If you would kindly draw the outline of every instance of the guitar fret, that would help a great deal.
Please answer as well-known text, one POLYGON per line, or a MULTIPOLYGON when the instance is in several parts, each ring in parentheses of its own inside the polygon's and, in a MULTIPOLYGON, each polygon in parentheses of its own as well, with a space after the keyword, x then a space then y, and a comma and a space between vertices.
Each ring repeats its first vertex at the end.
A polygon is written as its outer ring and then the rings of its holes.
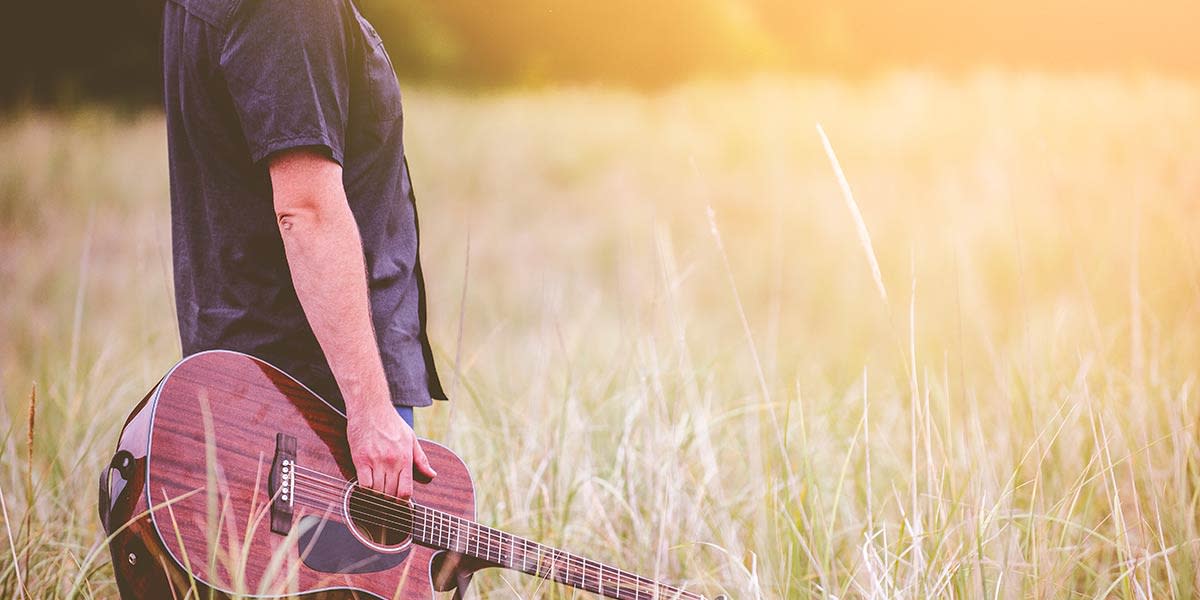
POLYGON ((445 533, 445 529, 442 523, 442 519, 439 515, 435 514, 435 519, 436 541, 439 546, 443 546, 443 540, 445 533))
POLYGON ((438 513, 435 517, 438 528, 438 545, 444 548, 448 548, 449 542, 449 527, 444 514, 438 513))

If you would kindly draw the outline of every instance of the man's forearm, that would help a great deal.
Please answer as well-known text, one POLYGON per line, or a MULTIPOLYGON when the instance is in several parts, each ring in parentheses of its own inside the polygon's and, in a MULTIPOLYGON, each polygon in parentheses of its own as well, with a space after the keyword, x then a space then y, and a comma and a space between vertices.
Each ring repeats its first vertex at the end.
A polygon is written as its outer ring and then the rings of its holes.
POLYGON ((311 189, 306 194, 343 194, 342 200, 330 202, 296 203, 298 208, 278 211, 279 225, 294 286, 308 321, 324 353, 345 401, 348 413, 390 407, 390 395, 371 320, 366 272, 360 235, 340 185, 337 189, 311 189))
POLYGON ((276 214, 296 293, 342 393, 347 410, 346 437, 359 484, 379 492, 407 499, 413 491, 412 468, 415 464, 428 478, 437 475, 412 431, 391 406, 391 399, 372 323, 366 270, 360 234, 345 195, 340 164, 310 150, 301 149, 273 157, 269 167, 276 214))
POLYGON ((348 412, 359 409, 362 401, 374 403, 389 400, 389 393, 370 316, 366 274, 359 232, 347 207, 344 215, 327 215, 320 217, 297 218, 291 223, 282 223, 281 228, 292 228, 283 237, 293 282, 306 316, 323 351, 346 402, 348 412))

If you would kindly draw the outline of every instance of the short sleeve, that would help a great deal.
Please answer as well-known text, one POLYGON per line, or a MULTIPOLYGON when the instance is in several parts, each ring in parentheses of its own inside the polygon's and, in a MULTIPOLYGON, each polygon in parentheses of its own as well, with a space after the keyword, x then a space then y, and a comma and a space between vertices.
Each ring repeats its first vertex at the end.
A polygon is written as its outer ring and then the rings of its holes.
POLYGON ((232 18, 219 57, 220 68, 227 85, 253 161, 258 162, 277 151, 304 146, 324 147, 335 161, 343 164, 345 132, 349 109, 349 67, 345 21, 342 3, 329 0, 244 0, 232 18))

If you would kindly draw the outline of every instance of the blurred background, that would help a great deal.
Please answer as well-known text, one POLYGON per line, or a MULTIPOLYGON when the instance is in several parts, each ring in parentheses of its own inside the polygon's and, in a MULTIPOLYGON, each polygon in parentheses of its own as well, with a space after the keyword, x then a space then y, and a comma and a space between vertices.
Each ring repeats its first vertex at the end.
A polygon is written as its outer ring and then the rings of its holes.
MULTIPOLYGON (((1157 0, 1135 7, 1116 0, 1009 0, 912 0, 904 2, 865 0, 655 0, 651 1, 525 0, 497 3, 472 0, 360 0, 359 6, 381 33, 402 79, 461 87, 603 83, 643 89, 659 88, 697 77, 741 77, 749 72, 766 71, 858 79, 897 69, 923 69, 958 75, 983 67, 1064 72, 1149 73, 1190 78, 1200 75, 1200 57, 1193 25, 1200 20, 1200 5, 1186 0, 1157 0)), ((67 102, 94 98, 123 101, 147 101, 156 96, 156 0, 15 2, 2 26, 3 101, 67 102)))
MULTIPOLYGON (((418 414, 418 431, 459 451, 476 475, 480 521, 699 590, 742 598, 1194 598, 1200 595, 1200 401, 1200 35, 1200 2, 1076 1, 511 0, 361 0, 361 7, 382 34, 404 89, 405 143, 420 209, 431 337, 439 370, 453 400, 418 414)), ((0 24, 0 579, 0 597, 112 598, 116 591, 94 508, 94 480, 129 409, 180 356, 172 300, 166 133, 158 100, 157 3, 66 0, 10 3, 0 24)), ((523 577, 490 573, 475 579, 476 598, 570 598, 570 592, 523 577)))

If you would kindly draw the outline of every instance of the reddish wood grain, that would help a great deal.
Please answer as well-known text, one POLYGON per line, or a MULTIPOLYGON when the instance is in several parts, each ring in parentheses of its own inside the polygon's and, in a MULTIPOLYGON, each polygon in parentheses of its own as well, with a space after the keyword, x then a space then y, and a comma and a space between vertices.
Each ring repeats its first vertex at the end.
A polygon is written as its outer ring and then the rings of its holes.
MULTIPOLYGON (((188 586, 186 573, 192 573, 202 590, 208 587, 250 595, 289 594, 328 597, 363 597, 350 589, 381 597, 414 600, 432 597, 431 567, 436 551, 415 545, 407 560, 389 570, 361 575, 337 575, 312 571, 299 560, 296 538, 271 533, 266 485, 278 431, 296 437, 298 465, 351 480, 354 471, 345 439, 345 418, 286 374, 255 358, 227 351, 215 351, 191 356, 177 365, 131 416, 118 447, 130 451, 137 460, 133 476, 113 507, 110 530, 128 521, 132 524, 110 544, 123 595, 144 598, 171 597, 169 590, 188 586), (150 518, 137 518, 149 506, 153 507, 150 518), (129 565, 128 552, 139 556, 136 565, 129 565)), ((424 448, 439 476, 430 483, 416 483, 413 500, 429 507, 469 519, 474 519, 474 493, 468 470, 461 460, 446 448, 426 442, 424 448)), ((454 555, 437 559, 439 589, 444 589, 473 566, 454 555)), ((296 504, 297 520, 308 509, 296 504)))

